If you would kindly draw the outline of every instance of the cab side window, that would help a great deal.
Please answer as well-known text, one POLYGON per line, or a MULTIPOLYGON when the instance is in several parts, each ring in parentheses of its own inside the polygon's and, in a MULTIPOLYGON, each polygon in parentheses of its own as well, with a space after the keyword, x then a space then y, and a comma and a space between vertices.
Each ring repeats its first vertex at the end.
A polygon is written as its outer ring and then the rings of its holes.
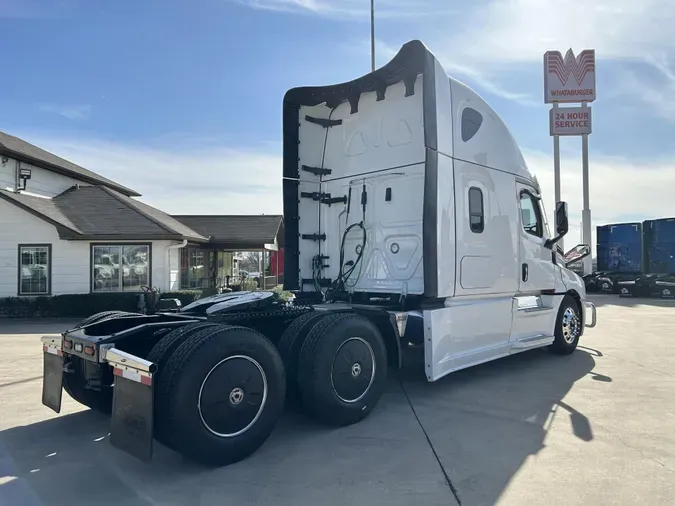
POLYGON ((538 237, 543 237, 543 222, 540 207, 537 200, 527 193, 522 193, 520 198, 521 218, 523 227, 526 233, 538 237))

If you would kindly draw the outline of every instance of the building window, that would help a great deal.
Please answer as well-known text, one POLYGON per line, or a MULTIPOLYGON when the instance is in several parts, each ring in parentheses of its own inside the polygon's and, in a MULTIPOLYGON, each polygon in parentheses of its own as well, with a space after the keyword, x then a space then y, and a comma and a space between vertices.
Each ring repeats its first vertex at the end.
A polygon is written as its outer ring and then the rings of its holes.
POLYGON ((19 273, 18 296, 50 295, 51 291, 51 245, 47 244, 41 244, 39 245, 19 245, 19 273))
POLYGON ((180 250, 181 256, 180 289, 200 289, 206 287, 205 282, 207 280, 206 263, 206 256, 204 251, 196 248, 184 248, 180 250))
POLYGON ((543 237, 543 222, 538 200, 528 193, 523 191, 520 198, 521 218, 523 227, 526 233, 538 237, 543 237))
POLYGON ((104 245, 97 244, 92 246, 92 292, 140 292, 143 286, 151 286, 151 244, 104 245))
POLYGON ((468 194, 470 227, 472 232, 477 233, 482 233, 484 229, 484 214, 483 195, 482 190, 476 187, 470 187, 468 194))
POLYGON ((483 120, 483 116, 473 108, 467 107, 462 111, 461 124, 461 137, 463 142, 466 142, 475 136, 482 124, 483 120))

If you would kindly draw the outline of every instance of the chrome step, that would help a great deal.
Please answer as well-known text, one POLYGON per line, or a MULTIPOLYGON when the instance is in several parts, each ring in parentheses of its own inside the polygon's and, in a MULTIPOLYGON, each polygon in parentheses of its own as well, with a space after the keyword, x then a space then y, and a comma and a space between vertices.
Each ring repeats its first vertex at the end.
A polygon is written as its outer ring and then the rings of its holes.
POLYGON ((552 344, 554 340, 554 336, 547 336, 539 335, 537 336, 533 336, 521 339, 513 343, 512 348, 517 349, 523 349, 534 348, 547 345, 552 344))

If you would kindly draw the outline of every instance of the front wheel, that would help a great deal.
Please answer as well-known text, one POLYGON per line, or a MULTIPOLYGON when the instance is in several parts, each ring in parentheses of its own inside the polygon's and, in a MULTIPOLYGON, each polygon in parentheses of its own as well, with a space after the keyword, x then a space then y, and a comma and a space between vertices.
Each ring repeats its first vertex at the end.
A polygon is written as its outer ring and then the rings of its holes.
POLYGON ((579 303, 572 297, 566 294, 560 306, 556 322, 555 331, 555 340, 549 349, 554 353, 560 355, 567 355, 574 352, 578 344, 582 328, 582 318, 579 303))

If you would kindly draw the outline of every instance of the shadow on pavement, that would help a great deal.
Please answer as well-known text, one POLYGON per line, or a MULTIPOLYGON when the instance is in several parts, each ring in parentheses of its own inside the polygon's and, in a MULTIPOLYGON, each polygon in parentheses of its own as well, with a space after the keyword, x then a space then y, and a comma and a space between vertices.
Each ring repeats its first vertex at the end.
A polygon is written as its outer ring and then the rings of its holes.
MULTIPOLYGON (((583 413, 562 400, 576 381, 592 372, 599 350, 581 349, 571 356, 557 357, 543 351, 528 352, 453 374, 430 385, 420 373, 418 349, 413 352, 400 380, 392 379, 376 410, 359 425, 338 429, 317 426, 301 415, 287 411, 271 438, 249 459, 225 468, 210 470, 191 463, 165 447, 156 445, 153 461, 147 465, 115 449, 107 442, 109 419, 92 411, 85 411, 26 426, 12 428, 0 433, 0 486, 0 504, 57 506, 93 504, 104 506, 188 505, 192 506, 265 504, 284 505, 433 505, 456 504, 435 457, 436 453, 464 505, 494 504, 528 457, 544 451, 547 431, 554 418, 568 417, 573 436, 584 442, 593 440, 593 424, 583 413)), ((608 376, 590 374, 599 382, 612 382, 608 376)))
POLYGON ((594 380, 605 383, 613 381, 610 377, 592 372, 596 364, 595 357, 603 357, 600 351, 580 347, 573 355, 561 357, 553 355, 545 350, 534 350, 454 373, 432 384, 427 384, 424 377, 416 372, 422 368, 407 368, 403 385, 414 408, 463 504, 480 505, 493 505, 528 458, 546 450, 546 435, 554 420, 560 424, 568 423, 572 436, 587 443, 594 439, 592 423, 586 415, 562 400, 577 381, 588 375, 594 380))

